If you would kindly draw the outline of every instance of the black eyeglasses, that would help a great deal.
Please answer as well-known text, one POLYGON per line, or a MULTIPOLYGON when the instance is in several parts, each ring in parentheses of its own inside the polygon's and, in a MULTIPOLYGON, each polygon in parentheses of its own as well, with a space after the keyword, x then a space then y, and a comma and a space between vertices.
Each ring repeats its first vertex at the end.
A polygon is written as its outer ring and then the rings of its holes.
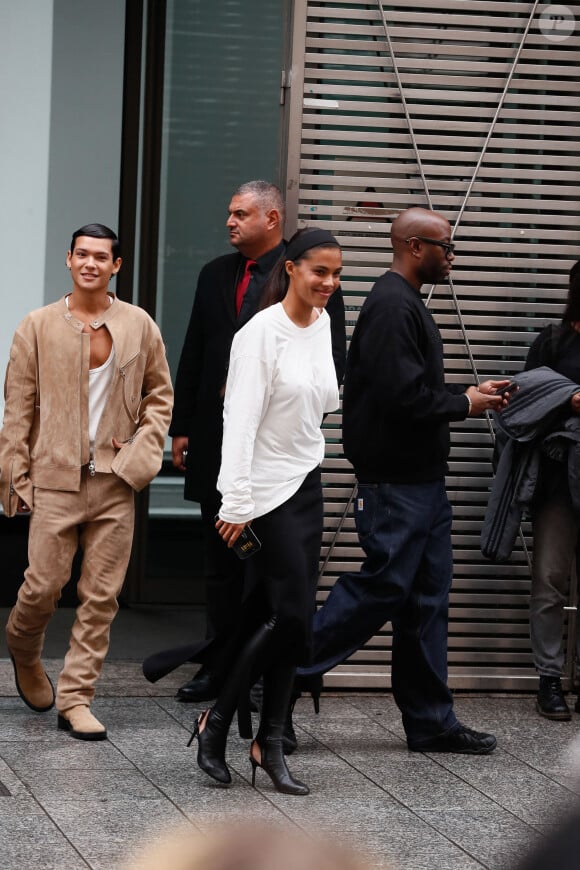
POLYGON ((446 258, 451 254, 454 254, 456 247, 454 243, 448 243, 443 241, 421 236, 415 236, 409 238, 404 241, 408 243, 413 239, 417 239, 425 243, 435 245, 440 247, 444 249, 446 258))

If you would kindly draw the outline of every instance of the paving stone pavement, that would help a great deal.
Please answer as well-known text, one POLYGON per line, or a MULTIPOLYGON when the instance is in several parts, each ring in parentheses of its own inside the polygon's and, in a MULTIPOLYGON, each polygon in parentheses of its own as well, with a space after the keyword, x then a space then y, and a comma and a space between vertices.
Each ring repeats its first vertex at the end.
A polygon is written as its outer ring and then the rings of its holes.
MULTIPOLYGON (((199 706, 176 703, 174 689, 191 675, 185 668, 153 686, 144 681, 137 662, 107 662, 93 708, 109 729, 109 741, 85 744, 56 729, 56 713, 34 714, 15 695, 10 661, 0 658, 0 865, 3 870, 86 870, 116 870, 151 837, 183 822, 202 832, 217 821, 236 817, 280 821, 323 832, 363 850, 372 868, 463 870, 511 867, 580 796, 578 715, 569 723, 547 722, 536 715, 532 697, 458 695, 455 708, 463 722, 497 734, 499 748, 488 758, 408 753, 397 709, 390 694, 323 694, 319 717, 306 697, 297 702, 295 719, 300 747, 290 762, 293 773, 312 787, 310 796, 300 798, 276 794, 266 774, 257 771, 257 789, 252 789, 247 743, 233 732, 227 752, 234 783, 228 790, 216 786, 195 765, 195 748, 186 745, 199 706)), ((56 679, 62 660, 46 659, 48 673, 56 679)))

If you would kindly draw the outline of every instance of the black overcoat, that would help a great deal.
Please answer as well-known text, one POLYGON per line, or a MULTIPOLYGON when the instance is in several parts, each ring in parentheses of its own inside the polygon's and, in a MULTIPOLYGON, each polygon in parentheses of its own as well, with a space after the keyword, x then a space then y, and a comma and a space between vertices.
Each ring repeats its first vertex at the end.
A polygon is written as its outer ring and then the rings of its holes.
MULTIPOLYGON (((235 309, 235 289, 242 274, 246 259, 238 251, 212 260, 202 268, 198 280, 192 311, 176 376, 173 417, 169 432, 170 436, 187 435, 189 439, 184 495, 186 499, 206 503, 216 502, 216 484, 220 466, 223 431, 223 396, 231 345, 235 332, 256 313, 264 281, 258 283, 253 293, 248 290, 238 318, 235 309)), ((331 320, 333 354, 339 384, 343 379, 346 353, 345 315, 342 294, 340 288, 332 295, 327 307, 331 320)))

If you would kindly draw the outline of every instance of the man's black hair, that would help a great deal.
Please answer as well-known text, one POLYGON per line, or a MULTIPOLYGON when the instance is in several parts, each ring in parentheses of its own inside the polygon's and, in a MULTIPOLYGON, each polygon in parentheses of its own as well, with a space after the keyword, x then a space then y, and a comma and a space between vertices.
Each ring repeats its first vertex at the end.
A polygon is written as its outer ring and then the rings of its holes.
POLYGON ((71 255, 74 251, 76 239, 83 236, 95 238, 99 238, 110 239, 112 243, 112 258, 115 262, 121 255, 120 248, 120 244, 117 236, 113 230, 106 226, 98 223, 93 223, 84 226, 78 229, 73 233, 70 247, 71 255))

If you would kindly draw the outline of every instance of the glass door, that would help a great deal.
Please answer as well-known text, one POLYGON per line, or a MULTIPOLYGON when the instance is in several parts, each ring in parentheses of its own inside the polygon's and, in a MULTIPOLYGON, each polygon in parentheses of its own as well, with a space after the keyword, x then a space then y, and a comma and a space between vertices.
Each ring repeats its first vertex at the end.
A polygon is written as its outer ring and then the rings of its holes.
MULTIPOLYGON (((230 251, 225 225, 231 193, 244 181, 259 178, 284 183, 282 80, 290 3, 284 0, 167 0, 165 22, 162 103, 161 158, 155 318, 163 333, 173 378, 176 372, 193 301, 198 273, 206 261, 230 251)), ((137 592, 140 603, 201 603, 203 593, 203 556, 198 505, 183 500, 183 477, 172 468, 168 441, 163 471, 150 487, 146 553, 137 592)))

